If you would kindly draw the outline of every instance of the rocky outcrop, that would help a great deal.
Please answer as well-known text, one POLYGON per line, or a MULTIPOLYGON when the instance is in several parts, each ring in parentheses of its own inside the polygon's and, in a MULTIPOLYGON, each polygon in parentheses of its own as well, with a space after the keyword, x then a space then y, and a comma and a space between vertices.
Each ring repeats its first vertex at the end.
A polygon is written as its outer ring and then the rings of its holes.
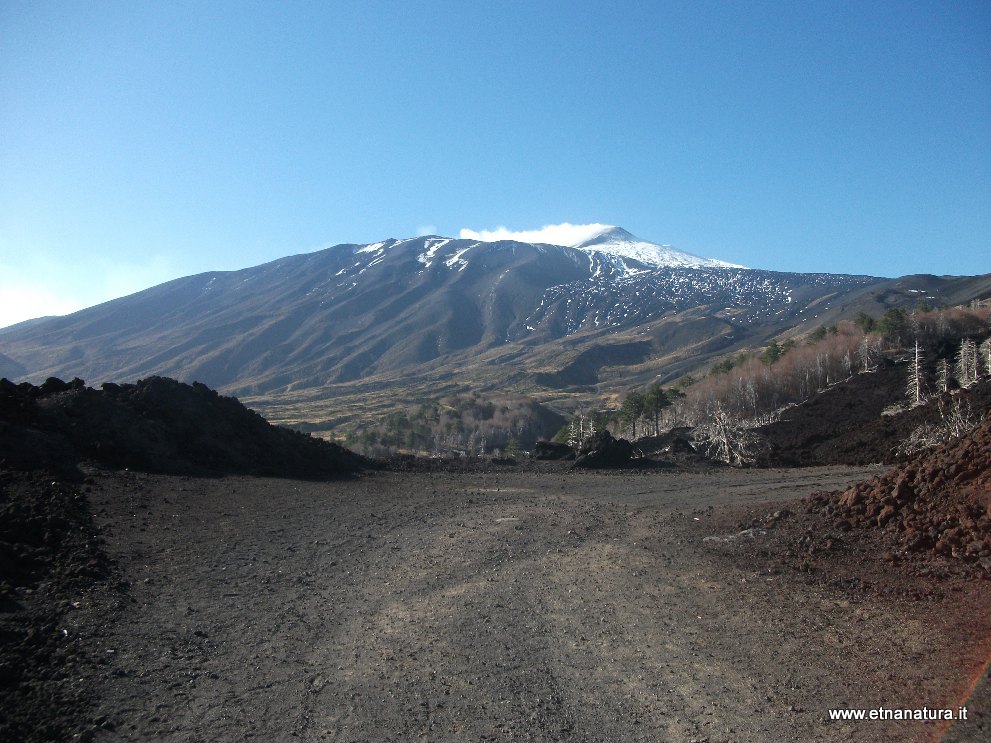
POLYGON ((633 446, 628 440, 612 438, 608 430, 603 429, 585 441, 578 452, 573 467, 578 468, 611 468, 628 466, 633 454, 633 446))
POLYGON ((291 430, 274 426, 233 398, 225 397, 199 383, 185 384, 168 378, 154 377, 131 384, 104 384, 102 390, 87 388, 79 378, 67 383, 52 377, 40 386, 0 380, 0 468, 11 470, 50 469, 69 476, 83 460, 106 466, 172 474, 244 474, 309 478, 319 478, 352 473, 368 465, 365 459, 337 445, 291 430))
POLYGON ((832 527, 847 531, 856 528, 885 529, 897 537, 902 550, 909 552, 928 552, 979 563, 991 572, 991 417, 987 417, 978 429, 931 452, 914 458, 876 477, 839 492, 814 494, 808 497, 809 508, 828 519, 832 527))
POLYGON ((904 364, 896 365, 888 362, 875 372, 859 374, 818 393, 805 402, 785 410, 780 420, 757 429, 770 445, 769 466, 817 466, 837 464, 861 465, 876 463, 894 464, 899 461, 899 447, 921 424, 939 424, 944 409, 958 403, 964 405, 976 415, 983 416, 991 409, 991 380, 982 380, 969 389, 932 397, 925 404, 904 409, 894 414, 881 414, 906 402, 905 387, 908 371, 904 364))
POLYGON ((575 456, 574 448, 566 444, 547 441, 537 441, 534 446, 533 450, 534 458, 540 460, 573 460, 575 456))

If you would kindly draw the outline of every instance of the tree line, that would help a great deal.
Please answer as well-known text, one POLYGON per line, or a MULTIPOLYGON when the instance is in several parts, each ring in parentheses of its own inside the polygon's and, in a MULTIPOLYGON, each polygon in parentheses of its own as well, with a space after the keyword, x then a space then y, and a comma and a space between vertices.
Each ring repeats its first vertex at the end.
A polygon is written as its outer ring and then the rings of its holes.
POLYGON ((427 401, 392 412, 377 421, 367 423, 347 435, 346 445, 371 456, 388 456, 396 452, 461 456, 516 455, 539 439, 548 437, 556 428, 560 419, 529 398, 513 396, 501 396, 486 400, 477 394, 449 396, 435 401, 427 401))
POLYGON ((553 440, 577 446, 599 431, 609 430, 613 435, 636 439, 682 426, 715 430, 709 444, 730 451, 723 439, 732 438, 740 445, 727 456, 743 463, 751 454, 745 431, 775 419, 786 406, 802 402, 821 390, 858 373, 874 371, 886 356, 904 354, 910 371, 905 385, 909 402, 920 403, 928 395, 971 384, 982 374, 991 374, 991 308, 982 305, 935 310, 922 304, 912 312, 892 307, 877 318, 862 312, 854 320, 821 326, 802 337, 773 340, 761 349, 740 352, 717 361, 701 376, 686 375, 671 386, 653 384, 627 392, 612 409, 578 410, 564 425, 534 400, 522 397, 481 398, 478 394, 455 396, 396 411, 349 434, 347 444, 371 455, 384 456, 396 451, 473 455, 518 453, 557 429, 553 440))
POLYGON ((923 304, 911 312, 898 308, 887 309, 878 319, 861 311, 854 320, 819 327, 802 337, 774 340, 760 350, 744 351, 715 362, 703 377, 687 375, 667 389, 657 384, 625 394, 618 409, 576 413, 574 420, 559 431, 556 441, 578 443, 592 432, 608 428, 612 433, 633 439, 646 435, 657 435, 676 426, 697 427, 720 421, 721 430, 742 430, 773 421, 784 407, 804 401, 824 389, 855 374, 875 370, 885 357, 909 351, 909 367, 918 369, 918 378, 909 379, 906 386, 921 398, 934 382, 946 391, 951 386, 968 386, 982 373, 991 373, 991 310, 983 305, 935 310, 923 304), (928 358, 936 359, 932 368, 922 366, 928 358))

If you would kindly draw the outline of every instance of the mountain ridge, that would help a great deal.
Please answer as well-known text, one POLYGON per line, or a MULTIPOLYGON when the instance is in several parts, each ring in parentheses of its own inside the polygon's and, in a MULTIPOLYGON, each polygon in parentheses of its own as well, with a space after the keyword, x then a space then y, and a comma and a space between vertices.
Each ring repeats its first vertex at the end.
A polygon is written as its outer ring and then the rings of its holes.
POLYGON ((650 266, 630 257, 547 244, 427 236, 367 244, 343 244, 234 271, 209 272, 175 280, 68 315, 0 330, 1 374, 38 383, 48 376, 122 382, 158 375, 202 382, 227 394, 242 396, 277 421, 335 420, 382 411, 401 398, 423 398, 449 392, 510 391, 557 405, 582 396, 610 395, 632 385, 672 379, 726 353, 763 344, 778 336, 848 316, 861 308, 910 307, 921 300, 950 305, 991 293, 991 277, 940 278, 926 275, 896 279, 849 275, 787 273, 722 266, 650 266))

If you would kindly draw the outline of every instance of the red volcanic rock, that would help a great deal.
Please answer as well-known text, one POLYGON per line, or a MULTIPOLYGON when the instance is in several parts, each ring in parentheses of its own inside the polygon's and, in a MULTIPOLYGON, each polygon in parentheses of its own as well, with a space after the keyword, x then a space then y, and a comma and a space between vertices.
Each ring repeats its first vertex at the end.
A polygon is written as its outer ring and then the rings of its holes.
POLYGON ((830 524, 847 523, 853 528, 882 528, 893 533, 899 540, 903 551, 928 552, 973 562, 991 559, 991 417, 987 417, 982 424, 968 434, 895 467, 884 474, 838 492, 812 494, 807 500, 810 510, 828 518, 830 524))

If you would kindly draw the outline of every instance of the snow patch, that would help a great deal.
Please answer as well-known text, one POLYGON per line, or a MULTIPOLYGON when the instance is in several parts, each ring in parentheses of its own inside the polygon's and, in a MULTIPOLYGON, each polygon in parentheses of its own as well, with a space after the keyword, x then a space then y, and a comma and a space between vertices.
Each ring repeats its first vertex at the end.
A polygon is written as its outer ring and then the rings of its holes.
POLYGON ((379 250, 384 246, 385 242, 384 241, 365 246, 355 251, 357 253, 373 253, 379 250))
POLYGON ((424 245, 427 249, 425 252, 418 255, 416 259, 427 267, 431 265, 438 251, 442 249, 447 243, 451 242, 451 238, 432 238, 425 241, 424 245))
POLYGON ((456 265, 460 264, 459 271, 464 269, 467 265, 467 261, 460 257, 477 244, 473 244, 454 253, 451 257, 444 261, 445 265, 449 268, 452 268, 456 265))

